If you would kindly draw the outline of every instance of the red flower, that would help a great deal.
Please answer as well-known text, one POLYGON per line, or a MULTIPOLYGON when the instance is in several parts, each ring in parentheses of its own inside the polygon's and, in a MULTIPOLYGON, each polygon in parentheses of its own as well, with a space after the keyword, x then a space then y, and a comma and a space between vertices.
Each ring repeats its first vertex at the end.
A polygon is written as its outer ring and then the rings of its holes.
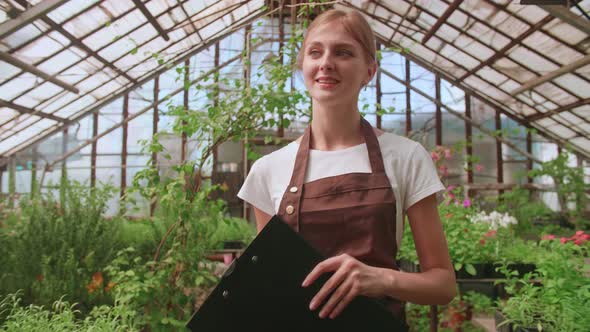
POLYGON ((93 274, 91 282, 86 286, 87 289, 89 294, 93 293, 95 290, 101 288, 103 284, 104 280, 103 276, 101 272, 97 272, 93 274))
POLYGON ((107 285, 104 289, 105 292, 109 292, 110 290, 116 286, 116 283, 115 283, 111 281, 107 285))
POLYGON ((560 240, 561 243, 564 244, 568 241, 568 239, 564 237, 561 237, 560 240))
POLYGON ((483 237, 482 240, 481 238, 479 242, 481 245, 485 245, 486 241, 483 237))
POLYGON ((497 232, 496 230, 491 230, 489 231, 485 234, 486 239, 488 237, 490 237, 494 236, 498 233, 497 232))
POLYGON ((545 235, 540 239, 545 240, 553 240, 557 237, 555 235, 549 234, 550 235, 545 235))

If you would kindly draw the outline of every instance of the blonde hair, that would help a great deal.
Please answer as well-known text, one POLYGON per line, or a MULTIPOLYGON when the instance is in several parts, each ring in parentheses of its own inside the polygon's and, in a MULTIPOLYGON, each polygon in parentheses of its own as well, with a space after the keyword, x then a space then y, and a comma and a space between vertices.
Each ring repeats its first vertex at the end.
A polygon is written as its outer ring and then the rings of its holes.
POLYGON ((302 69, 303 55, 305 50, 307 39, 311 32, 318 27, 329 22, 338 21, 345 29, 363 48, 369 61, 376 61, 376 49, 375 36, 370 26, 364 17, 357 11, 347 11, 335 9, 330 9, 317 16, 309 26, 303 41, 301 49, 296 60, 296 65, 298 69, 302 69))

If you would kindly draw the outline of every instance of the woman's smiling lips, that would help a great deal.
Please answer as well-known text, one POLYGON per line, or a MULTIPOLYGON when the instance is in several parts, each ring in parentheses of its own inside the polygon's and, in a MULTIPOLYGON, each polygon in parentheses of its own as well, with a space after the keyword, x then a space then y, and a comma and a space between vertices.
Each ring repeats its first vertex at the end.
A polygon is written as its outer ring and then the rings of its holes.
POLYGON ((339 82, 339 81, 333 78, 325 76, 323 76, 318 78, 314 81, 319 85, 320 88, 325 89, 331 89, 335 87, 339 82))

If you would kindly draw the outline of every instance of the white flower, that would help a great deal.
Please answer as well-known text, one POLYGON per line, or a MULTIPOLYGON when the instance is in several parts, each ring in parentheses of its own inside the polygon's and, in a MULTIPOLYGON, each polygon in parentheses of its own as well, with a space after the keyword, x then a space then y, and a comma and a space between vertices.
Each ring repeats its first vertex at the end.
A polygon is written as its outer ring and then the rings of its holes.
POLYGON ((469 220, 473 223, 483 223, 488 224, 490 228, 496 230, 500 227, 505 228, 512 224, 516 225, 518 222, 515 218, 507 213, 500 213, 496 211, 492 211, 491 213, 487 214, 483 211, 472 216, 469 220))

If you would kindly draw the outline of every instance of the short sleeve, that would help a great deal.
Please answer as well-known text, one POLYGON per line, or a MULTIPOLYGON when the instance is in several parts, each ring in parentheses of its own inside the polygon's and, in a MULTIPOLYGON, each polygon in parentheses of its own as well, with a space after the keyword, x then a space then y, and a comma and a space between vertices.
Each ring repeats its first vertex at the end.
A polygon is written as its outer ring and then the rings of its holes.
POLYGON ((266 174, 264 164, 264 157, 263 157, 254 162, 249 173, 237 195, 241 199, 249 203, 255 207, 270 215, 275 215, 270 193, 269 186, 266 180, 270 177, 266 174))
POLYGON ((405 171, 407 176, 404 176, 405 182, 405 191, 404 210, 408 209, 413 205, 423 199, 433 194, 437 194, 437 199, 440 203, 442 197, 441 193, 446 189, 439 178, 434 164, 430 155, 422 145, 417 143, 411 154, 408 162, 408 166, 405 171))

